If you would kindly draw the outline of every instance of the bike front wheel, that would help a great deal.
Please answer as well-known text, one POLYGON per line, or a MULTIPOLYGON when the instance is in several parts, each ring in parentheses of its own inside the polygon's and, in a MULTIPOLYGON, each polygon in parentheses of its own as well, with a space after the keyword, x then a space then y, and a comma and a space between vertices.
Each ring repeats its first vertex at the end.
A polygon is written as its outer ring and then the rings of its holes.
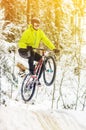
POLYGON ((52 56, 48 56, 50 57, 47 57, 44 63, 44 67, 43 76, 44 81, 47 86, 50 86, 53 82, 55 78, 56 74, 56 64, 54 58, 52 56))
POLYGON ((21 93, 22 99, 26 102, 32 99, 33 96, 35 91, 36 84, 30 74, 27 74, 24 79, 22 83, 21 89, 21 93))

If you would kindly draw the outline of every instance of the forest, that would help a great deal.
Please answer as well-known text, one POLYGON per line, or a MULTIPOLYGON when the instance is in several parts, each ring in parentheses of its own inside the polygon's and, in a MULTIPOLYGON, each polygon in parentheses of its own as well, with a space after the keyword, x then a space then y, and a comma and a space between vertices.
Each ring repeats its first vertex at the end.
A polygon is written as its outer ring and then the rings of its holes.
MULTIPOLYGON (((52 107, 56 107, 57 108, 61 107, 67 109, 77 109, 84 110, 86 106, 86 86, 85 88, 86 81, 86 55, 85 51, 86 39, 85 35, 86 33, 86 0, 37 0, 33 1, 29 0, 0 0, 0 87, 0 97, 2 97, 2 89, 3 84, 2 81, 5 80, 7 81, 9 85, 5 86, 6 90, 3 90, 3 91, 4 92, 6 97, 6 93, 4 91, 8 91, 9 88, 11 88, 11 92, 10 94, 12 97, 12 93, 14 89, 18 87, 19 83, 18 78, 18 74, 16 74, 16 63, 18 60, 18 55, 17 51, 18 47, 17 45, 20 38, 23 32, 28 26, 31 22, 31 18, 35 16, 39 18, 40 18, 41 22, 40 28, 43 30, 48 37, 55 45, 60 51, 60 56, 56 55, 57 59, 56 61, 57 65, 57 74, 55 82, 51 90, 47 93, 46 94, 50 101, 51 99, 52 101, 52 107)), ((44 47, 42 44, 41 42, 41 46, 44 47)), ((44 93, 46 92, 45 90, 44 93)))

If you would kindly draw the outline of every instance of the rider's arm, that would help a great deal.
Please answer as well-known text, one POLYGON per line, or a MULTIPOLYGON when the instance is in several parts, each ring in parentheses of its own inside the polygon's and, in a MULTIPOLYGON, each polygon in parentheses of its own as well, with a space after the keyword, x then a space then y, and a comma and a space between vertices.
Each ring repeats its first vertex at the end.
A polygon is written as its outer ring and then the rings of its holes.
POLYGON ((18 47, 21 48, 26 48, 27 46, 26 42, 27 44, 28 35, 28 30, 24 31, 18 43, 18 47))
POLYGON ((41 31, 41 35, 42 39, 41 39, 46 46, 51 50, 57 49, 55 47, 55 46, 48 38, 44 33, 45 32, 41 31))

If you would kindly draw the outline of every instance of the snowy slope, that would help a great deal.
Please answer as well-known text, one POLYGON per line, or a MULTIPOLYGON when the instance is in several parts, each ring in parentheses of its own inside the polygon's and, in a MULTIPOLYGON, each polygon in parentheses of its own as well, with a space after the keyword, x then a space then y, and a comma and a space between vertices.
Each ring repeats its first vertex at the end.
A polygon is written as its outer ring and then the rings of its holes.
POLYGON ((0 109, 0 130, 77 130, 86 130, 86 123, 85 125, 86 119, 86 112, 78 111, 73 111, 53 110, 53 113, 52 110, 46 109, 45 110, 41 109, 35 105, 25 104, 14 103, 14 105, 13 106, 11 102, 11 105, 6 106, 8 107, 1 106, 0 109))

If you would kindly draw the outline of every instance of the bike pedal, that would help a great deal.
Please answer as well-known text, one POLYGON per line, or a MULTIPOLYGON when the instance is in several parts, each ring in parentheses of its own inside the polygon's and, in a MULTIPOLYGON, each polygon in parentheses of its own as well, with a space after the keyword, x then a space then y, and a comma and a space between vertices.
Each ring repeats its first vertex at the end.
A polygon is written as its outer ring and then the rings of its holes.
POLYGON ((49 70, 45 70, 48 72, 52 72, 54 71, 47 69, 49 70))
POLYGON ((37 76, 36 75, 32 75, 32 78, 37 78, 37 76))

